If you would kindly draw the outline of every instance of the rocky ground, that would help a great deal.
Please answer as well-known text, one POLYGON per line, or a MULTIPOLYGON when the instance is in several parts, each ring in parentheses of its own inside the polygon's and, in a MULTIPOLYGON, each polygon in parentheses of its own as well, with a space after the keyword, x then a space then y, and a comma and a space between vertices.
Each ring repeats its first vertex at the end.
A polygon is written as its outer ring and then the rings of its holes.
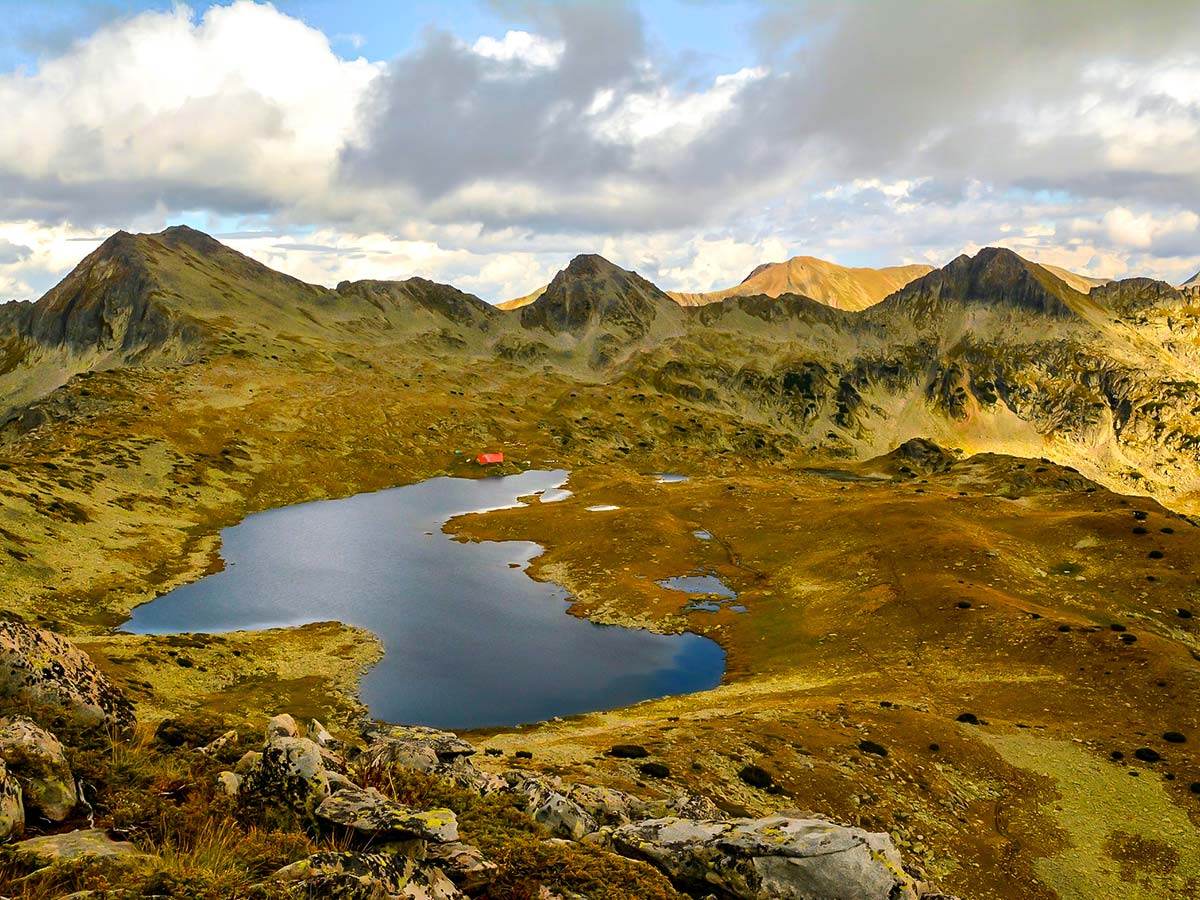
MULTIPOLYGON (((316 719, 303 729, 289 713, 273 716, 255 750, 233 729, 212 737, 219 719, 163 720, 151 736, 137 725, 131 705, 79 649, 53 633, 7 623, 0 632, 0 691, 17 714, 0 719, 0 842, 0 891, 13 898, 342 898, 353 900, 462 900, 468 897, 567 900, 614 897, 718 896, 735 900, 927 900, 943 896, 909 872, 890 838, 793 811, 760 818, 731 818, 702 795, 680 794, 652 799, 512 768, 497 775, 474 765, 475 747, 449 731, 373 723, 353 742, 336 738, 316 719), (187 779, 162 780, 170 769, 187 779), (48 728, 69 736, 65 746, 48 728)), ((616 746, 613 756, 638 758, 637 748, 616 746)), ((750 767, 740 777, 763 787, 750 767)))

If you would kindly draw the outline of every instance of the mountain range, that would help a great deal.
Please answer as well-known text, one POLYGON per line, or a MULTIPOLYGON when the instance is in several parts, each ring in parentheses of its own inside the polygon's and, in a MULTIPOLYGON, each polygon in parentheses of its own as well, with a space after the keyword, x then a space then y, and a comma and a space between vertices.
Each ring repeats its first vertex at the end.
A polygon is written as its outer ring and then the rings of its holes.
MULTIPOLYGON (((847 267, 811 256, 797 256, 780 263, 764 263, 754 268, 739 284, 723 289, 704 292, 667 291, 668 295, 682 306, 700 306, 734 297, 762 295, 776 297, 786 294, 799 294, 839 309, 861 310, 880 302, 892 293, 932 271, 935 267, 924 264, 910 264, 879 268, 847 267)), ((1054 265, 1040 264, 1049 272, 1076 290, 1085 293, 1112 280, 1081 275, 1054 265)), ((547 288, 543 286, 528 294, 496 304, 505 310, 517 309, 535 302, 547 288)))
POLYGON ((182 226, 151 235, 115 234, 37 302, 0 306, 0 387, 8 401, 7 427, 29 427, 51 393, 79 373, 128 366, 182 365, 224 351, 278 360, 315 347, 406 346, 423 353, 502 361, 513 369, 549 369, 580 378, 627 381, 695 406, 737 415, 815 453, 846 459, 878 455, 913 437, 932 438, 948 446, 1049 457, 1121 490, 1151 493, 1166 502, 1190 509, 1200 488, 1200 409, 1195 407, 1200 359, 1196 305, 1200 289, 1137 278, 1095 285, 998 247, 959 257, 940 269, 846 270, 806 258, 755 270, 743 285, 756 293, 691 304, 595 254, 576 257, 529 303, 506 311, 448 285, 423 280, 343 282, 333 289, 310 285, 269 269, 199 232, 182 226), (796 292, 771 293, 798 283, 829 286, 850 272, 859 291, 905 282, 884 298, 858 311, 796 292))

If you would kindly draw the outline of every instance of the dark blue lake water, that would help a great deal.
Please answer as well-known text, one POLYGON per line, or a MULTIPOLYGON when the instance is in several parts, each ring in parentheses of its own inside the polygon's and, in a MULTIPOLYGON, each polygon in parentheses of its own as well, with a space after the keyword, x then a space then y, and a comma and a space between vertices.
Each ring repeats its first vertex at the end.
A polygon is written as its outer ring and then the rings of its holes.
POLYGON ((364 678, 360 691, 373 716, 395 722, 457 728, 511 725, 581 712, 620 707, 646 699, 713 688, 722 678, 725 654, 716 643, 694 634, 660 635, 643 630, 598 625, 566 614, 567 593, 557 586, 532 581, 523 570, 542 548, 527 542, 458 542, 441 532, 442 524, 458 514, 516 506, 518 497, 544 491, 547 498, 567 480, 565 471, 532 471, 513 476, 479 479, 437 478, 408 486, 336 500, 306 503, 255 514, 221 533, 225 569, 136 608, 123 629, 142 634, 252 630, 335 620, 370 629, 384 641, 386 655, 364 678))

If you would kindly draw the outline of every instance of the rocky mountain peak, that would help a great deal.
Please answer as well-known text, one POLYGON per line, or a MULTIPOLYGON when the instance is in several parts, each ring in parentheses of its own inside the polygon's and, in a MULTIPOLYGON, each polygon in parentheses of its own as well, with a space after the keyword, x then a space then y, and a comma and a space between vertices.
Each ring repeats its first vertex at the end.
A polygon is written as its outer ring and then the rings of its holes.
POLYGON ((185 225, 175 225, 167 228, 154 236, 166 244, 173 247, 185 246, 203 255, 215 255, 230 249, 219 241, 205 233, 185 225))
POLYGON ((562 331, 579 332, 591 325, 614 325, 623 328, 629 336, 641 336, 648 332, 655 319, 679 308, 676 303, 664 292, 635 272, 625 270, 596 254, 582 254, 574 258, 567 267, 557 274, 537 300, 521 309, 521 324, 528 328, 540 327, 555 332, 562 331))
POLYGON ((895 293, 877 307, 885 316, 905 309, 926 314, 935 307, 958 305, 978 305, 1012 309, 1059 318, 1075 318, 1071 304, 1084 296, 1044 268, 1023 258, 1008 248, 988 247, 971 256, 961 255, 942 268, 925 275, 895 293))

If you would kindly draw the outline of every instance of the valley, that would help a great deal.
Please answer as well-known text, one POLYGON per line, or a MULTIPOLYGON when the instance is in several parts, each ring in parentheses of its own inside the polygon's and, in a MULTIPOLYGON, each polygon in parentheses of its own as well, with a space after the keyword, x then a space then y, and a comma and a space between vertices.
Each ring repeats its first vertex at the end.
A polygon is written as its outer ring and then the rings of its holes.
POLYGON ((116 631, 136 606, 220 568, 219 532, 254 512, 449 476, 479 477, 476 451, 504 449, 503 475, 542 468, 570 470, 567 499, 451 519, 445 530, 457 539, 531 541, 543 547, 528 574, 567 590, 570 615, 666 633, 695 632, 719 642, 728 657, 720 688, 526 726, 473 732, 471 739, 508 754, 527 749, 534 770, 645 793, 664 787, 607 750, 617 743, 643 746, 670 771, 664 785, 705 793, 731 814, 798 808, 893 834, 909 859, 947 888, 970 898, 1190 898, 1200 890, 1200 662, 1197 503, 1200 433, 1197 290, 1138 279, 1079 290, 1006 250, 985 250, 922 276, 861 313, 795 295, 735 297, 687 310, 649 282, 598 257, 577 257, 533 303, 507 313, 433 282, 358 282, 320 289, 279 275, 186 228, 155 235, 117 235, 38 304, 5 309, 1 384, 9 405, 0 452, 0 605, 6 617, 69 635, 132 697, 143 721, 203 708, 240 723, 287 708, 350 727, 362 711, 355 687, 382 650, 370 633, 332 621, 275 632, 147 636, 116 631), (746 611, 686 609, 692 598, 659 582, 707 572, 734 591, 746 611), (738 776, 749 763, 769 773, 771 793, 738 776), (660 472, 683 473, 688 481, 660 483, 660 472))

